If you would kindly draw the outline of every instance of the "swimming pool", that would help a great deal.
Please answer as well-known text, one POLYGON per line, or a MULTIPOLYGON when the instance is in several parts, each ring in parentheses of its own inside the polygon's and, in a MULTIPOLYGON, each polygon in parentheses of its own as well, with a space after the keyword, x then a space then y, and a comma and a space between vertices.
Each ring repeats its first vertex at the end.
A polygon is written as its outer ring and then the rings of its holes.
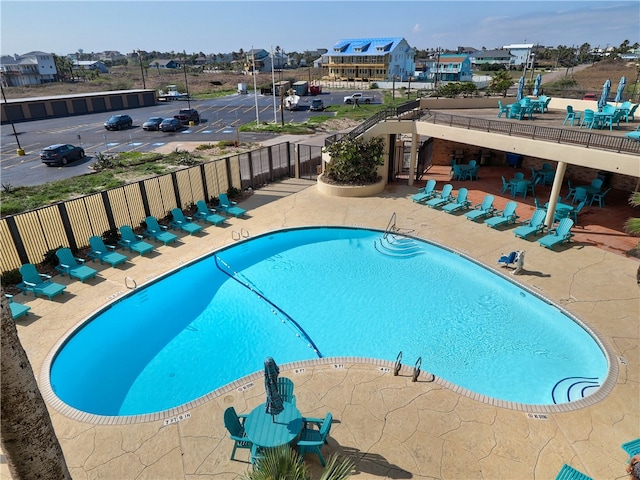
POLYGON ((599 341, 565 311, 457 253, 408 236, 386 235, 380 231, 352 228, 314 227, 273 232, 223 249, 135 291, 105 308, 60 342, 61 348, 51 357, 50 382, 53 392, 67 405, 84 412, 107 416, 136 415, 162 411, 190 402, 222 386, 261 369, 265 356, 273 356, 279 364, 308 359, 347 356, 394 360, 401 350, 407 365, 422 357, 422 368, 463 388, 494 398, 525 404, 546 405, 576 400, 595 392, 607 377, 608 363, 599 341))

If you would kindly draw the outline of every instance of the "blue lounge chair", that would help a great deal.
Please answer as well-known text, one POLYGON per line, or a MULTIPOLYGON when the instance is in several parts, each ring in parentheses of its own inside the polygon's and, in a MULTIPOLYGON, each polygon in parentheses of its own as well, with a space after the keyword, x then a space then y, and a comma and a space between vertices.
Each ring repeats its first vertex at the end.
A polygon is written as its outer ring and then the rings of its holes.
POLYGON ((50 300, 58 294, 62 294, 66 287, 66 286, 52 281, 50 280, 51 276, 44 274, 37 273, 36 267, 32 264, 23 264, 20 268, 20 273, 22 277, 22 282, 16 286, 25 294, 32 291, 37 298, 40 295, 48 297, 50 300))
POLYGON ((246 416, 239 416, 233 407, 228 407, 224 413, 224 424, 229 433, 230 437, 234 442, 234 444, 231 456, 231 460, 234 460, 235 453, 237 448, 252 450, 253 444, 246 436, 243 424, 246 416))
POLYGON ((237 203, 229 200, 227 195, 223 193, 219 193, 219 205, 222 211, 223 211, 228 215, 232 215, 237 218, 245 214, 246 210, 236 206, 237 203))
POLYGON ((640 438, 636 439, 622 444, 621 447, 629 456, 629 460, 635 455, 640 453, 640 438))
POLYGON ((504 210, 495 212, 499 214, 485 220, 485 224, 492 228, 496 228, 501 225, 515 223, 519 217, 515 212, 517 207, 517 203, 513 201, 509 201, 506 206, 504 210))
POLYGON ((519 227, 514 230, 514 234, 516 237, 525 238, 529 235, 533 234, 537 235, 539 232, 542 232, 545 226, 544 223, 546 216, 546 211, 542 209, 537 209, 535 211, 530 219, 525 221, 522 226, 519 227))
POLYGON ((625 137, 635 141, 640 141, 640 124, 636 129, 635 131, 632 131, 625 134, 625 137))
POLYGON ((119 228, 121 237, 117 244, 128 249, 132 252, 136 252, 141 256, 151 251, 155 248, 152 245, 142 240, 144 236, 134 234, 133 230, 129 225, 124 225, 119 228))
POLYGON ((56 255, 58 258, 60 264, 55 267, 63 276, 67 274, 71 277, 79 279, 83 284, 85 280, 96 277, 98 271, 83 264, 86 261, 75 257, 69 248, 61 248, 56 251, 56 255))
POLYGON ((432 179, 427 181, 425 187, 421 188, 418 192, 411 197, 413 202, 422 203, 432 198, 439 193, 435 190, 436 181, 432 179))
POLYGON ((593 205, 594 202, 598 202, 599 207, 602 208, 604 205, 604 199, 607 194, 611 189, 612 188, 609 188, 603 192, 596 193, 592 195, 589 201, 589 206, 593 205))
POLYGON ((555 478, 555 480, 594 480, 588 476, 568 465, 565 463, 555 478))
POLYGON ((491 195, 486 195, 483 200, 481 204, 474 205, 473 209, 465 214, 465 217, 473 221, 483 218, 491 216, 495 210, 493 206, 494 197, 491 195))
POLYGON ((197 211, 194 215, 196 220, 203 220, 207 222, 211 223, 217 226, 224 222, 225 218, 222 216, 217 214, 215 209, 210 209, 202 199, 196 202, 197 211))
POLYGON ((284 402, 293 403, 291 404, 296 405, 296 397, 294 393, 294 384, 292 380, 286 377, 278 377, 277 385, 279 394, 284 402))
POLYGON ((442 206, 442 210, 448 213, 452 213, 456 211, 467 209, 470 205, 470 202, 467 200, 468 192, 467 188, 461 188, 458 192, 457 198, 453 201, 442 206))
POLYGON ((321 452, 321 447, 325 444, 331 428, 332 418, 332 413, 327 413, 324 419, 319 424, 317 419, 303 418, 304 425, 300 435, 300 439, 297 444, 301 458, 307 453, 313 453, 317 455, 323 467, 326 463, 321 452), (318 429, 313 427, 318 425, 318 429))
POLYGON ((445 184, 443 189, 439 196, 433 198, 424 203, 429 207, 434 208, 443 205, 451 201, 452 197, 451 193, 454 187, 450 184, 445 184))
POLYGON ((167 231, 168 227, 160 225, 157 219, 153 216, 149 216, 145 218, 146 228, 143 234, 148 238, 152 238, 166 245, 173 242, 177 240, 177 235, 167 231))
POLYGON ((13 295, 5 294, 8 300, 11 313, 14 320, 22 316, 28 315, 28 311, 29 311, 31 307, 18 303, 13 300, 13 295))
POLYGON ((173 218, 170 224, 171 227, 177 229, 187 232, 190 235, 197 233, 201 231, 203 227, 202 226, 192 222, 192 217, 185 217, 183 211, 177 207, 172 210, 172 216, 173 218))
POLYGON ((557 227, 550 229, 547 235, 538 240, 540 245, 550 249, 554 247, 557 244, 561 244, 565 242, 569 242, 572 236, 571 229, 574 223, 571 218, 563 218, 560 222, 557 227))
POLYGON ((509 253, 511 254, 506 255, 502 255, 496 263, 501 264, 506 267, 515 263, 517 259, 518 253, 517 251, 513 251, 509 253))
POLYGON ((101 264, 106 263, 110 264, 113 267, 126 262, 127 257, 121 253, 115 252, 115 246, 106 246, 101 237, 95 236, 89 237, 90 252, 88 253, 88 257, 94 260, 99 260, 101 264))

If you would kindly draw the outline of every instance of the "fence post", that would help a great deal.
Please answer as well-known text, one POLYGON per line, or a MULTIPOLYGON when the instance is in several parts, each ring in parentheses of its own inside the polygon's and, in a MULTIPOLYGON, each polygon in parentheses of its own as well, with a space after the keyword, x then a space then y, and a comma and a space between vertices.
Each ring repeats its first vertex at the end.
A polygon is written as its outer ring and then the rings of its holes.
POLYGON ((58 203, 58 209, 63 227, 64 229, 67 242, 72 252, 77 252, 77 245, 70 222, 65 202, 58 203))
POLYGON ((182 208, 182 204, 179 189, 176 173, 177 172, 171 172, 171 176, 172 184, 176 201, 176 204, 178 208, 182 208))

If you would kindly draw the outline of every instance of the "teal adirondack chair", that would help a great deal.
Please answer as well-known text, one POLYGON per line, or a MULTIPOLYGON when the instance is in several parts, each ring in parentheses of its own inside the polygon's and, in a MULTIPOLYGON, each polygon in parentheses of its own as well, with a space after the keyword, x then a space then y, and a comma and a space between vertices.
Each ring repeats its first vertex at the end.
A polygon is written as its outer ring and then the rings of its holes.
POLYGON ((332 422, 332 413, 327 413, 324 419, 319 422, 318 419, 303 418, 304 426, 300 435, 300 439, 297 443, 300 456, 303 457, 307 453, 313 453, 317 455, 323 467, 326 463, 322 455, 321 448, 325 443, 330 431, 332 422), (319 429, 313 428, 315 426, 319 426, 319 429))
POLYGON ((188 233, 192 235, 201 231, 203 227, 193 222, 192 221, 192 217, 185 217, 183 211, 179 208, 174 208, 172 211, 172 216, 173 218, 169 225, 173 228, 181 230, 188 233))
POLYGON ((99 260, 101 264, 106 263, 110 264, 113 267, 126 262, 127 257, 121 253, 115 252, 115 246, 106 245, 100 236, 93 236, 89 238, 90 252, 88 253, 88 257, 94 260, 99 260))
POLYGON ((198 200, 196 203, 197 211, 194 215, 195 220, 203 220, 209 223, 211 223, 217 226, 225 222, 225 218, 222 216, 217 214, 215 209, 210 209, 206 204, 204 200, 198 200))
POLYGON ((235 453, 238 448, 243 449, 252 449, 253 445, 251 441, 246 436, 243 424, 245 417, 238 415, 233 407, 228 407, 224 413, 224 424, 229 433, 230 437, 234 442, 234 444, 231 456, 231 460, 235 459, 235 453))
POLYGON ((85 280, 96 277, 98 271, 83 264, 86 261, 75 257, 69 248, 61 248, 56 251, 56 255, 58 258, 60 264, 55 267, 63 276, 67 273, 70 277, 79 279, 83 284, 85 280))
POLYGON ((294 393, 294 384, 292 380, 286 377, 278 377, 277 385, 279 394, 284 402, 289 402, 296 406, 296 397, 294 393))
POLYGON ((166 245, 169 243, 175 242, 178 238, 177 235, 167 231, 168 227, 160 225, 157 219, 153 216, 149 216, 145 218, 146 228, 144 234, 148 238, 152 238, 166 245))
POLYGON ((571 229, 573 227, 574 223, 572 219, 567 217, 560 220, 558 226, 549 230, 548 234, 544 237, 540 238, 538 242, 542 246, 551 249, 557 244, 561 244, 565 242, 569 242, 572 236, 571 229))
POLYGON ((37 297, 40 295, 48 297, 50 300, 57 295, 63 293, 67 286, 51 281, 51 275, 41 274, 38 272, 33 264, 23 264, 19 269, 23 281, 16 286, 26 295, 27 292, 32 292, 37 297))
POLYGON ((136 252, 141 256, 151 251, 155 248, 152 245, 142 240, 144 236, 140 235, 136 235, 131 227, 127 225, 120 226, 120 230, 121 237, 117 244, 128 249, 132 252, 136 252))
POLYGON ((227 195, 223 193, 219 193, 219 205, 220 209, 226 213, 226 214, 235 216, 237 218, 246 214, 246 210, 239 207, 237 207, 237 202, 230 201, 227 195))
POLYGON ((14 320, 23 316, 26 316, 31 307, 29 306, 18 303, 13 300, 13 295, 8 294, 4 293, 9 302, 9 305, 12 316, 14 320))
POLYGON ((516 214, 517 203, 514 201, 509 201, 502 212, 495 212, 500 214, 487 219, 483 222, 492 228, 496 228, 501 225, 513 223, 519 218, 516 214))
POLYGON ((536 209, 532 216, 529 220, 524 221, 522 226, 519 227, 514 230, 514 236, 525 239, 528 235, 532 234, 536 235, 540 232, 542 232, 545 226, 544 223, 546 216, 546 210, 542 209, 536 209))

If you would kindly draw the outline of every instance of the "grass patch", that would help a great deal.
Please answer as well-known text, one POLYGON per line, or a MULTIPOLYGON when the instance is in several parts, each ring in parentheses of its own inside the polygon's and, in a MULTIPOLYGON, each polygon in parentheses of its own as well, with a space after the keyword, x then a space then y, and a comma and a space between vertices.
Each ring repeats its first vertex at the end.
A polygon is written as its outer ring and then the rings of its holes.
POLYGON ((301 123, 285 123, 283 126, 280 122, 276 124, 272 123, 262 123, 256 126, 256 122, 250 122, 239 127, 239 131, 244 132, 266 132, 284 134, 295 134, 299 135, 304 134, 310 134, 315 132, 314 126, 309 124, 309 122, 301 123))

